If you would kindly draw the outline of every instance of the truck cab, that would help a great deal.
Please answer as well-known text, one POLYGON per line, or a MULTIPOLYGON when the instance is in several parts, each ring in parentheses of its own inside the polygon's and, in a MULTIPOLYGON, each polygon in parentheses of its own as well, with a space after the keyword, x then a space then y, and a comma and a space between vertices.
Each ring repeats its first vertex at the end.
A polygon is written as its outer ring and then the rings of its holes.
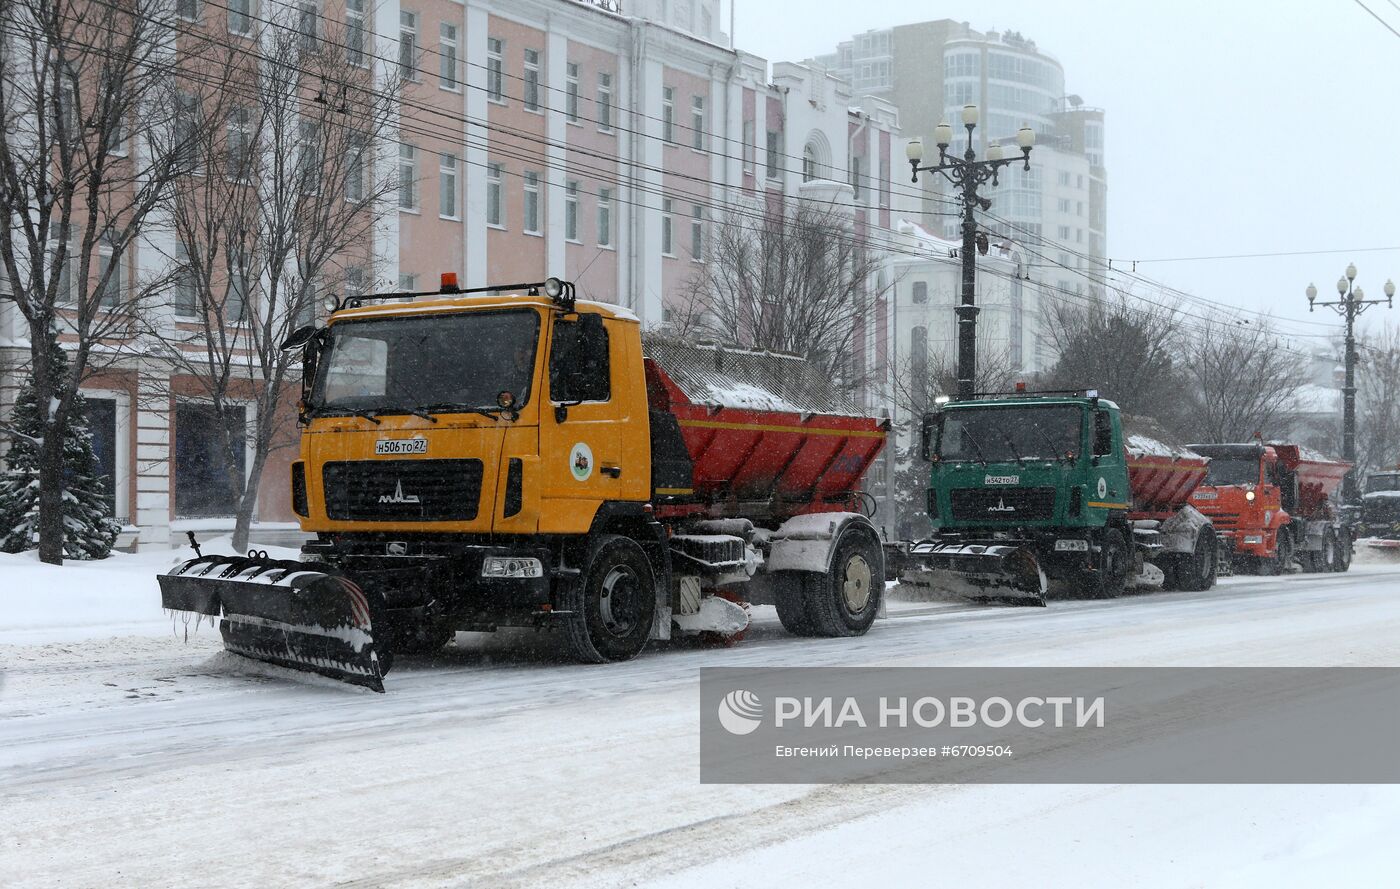
POLYGON ((935 548, 941 539, 961 553, 952 566, 971 563, 972 547, 1014 547, 1017 552, 1032 555, 1046 578, 1114 594, 1121 589, 1133 560, 1133 531, 1126 517, 1131 501, 1120 411, 1116 404, 1091 392, 1031 394, 1020 391, 1002 396, 947 403, 926 419, 924 430, 925 454, 932 467, 927 503, 935 548))
POLYGON ((1390 540, 1400 540, 1400 468, 1367 474, 1365 482, 1361 510, 1361 533, 1365 536, 1390 540))
POLYGON ((1282 465, 1276 450, 1261 443, 1237 444, 1192 444, 1191 449, 1211 458, 1206 480, 1192 495, 1192 505, 1213 522, 1237 564, 1260 573, 1276 572, 1294 553, 1288 534, 1284 533, 1280 555, 1280 533, 1292 520, 1287 508, 1296 502, 1296 482, 1282 465))

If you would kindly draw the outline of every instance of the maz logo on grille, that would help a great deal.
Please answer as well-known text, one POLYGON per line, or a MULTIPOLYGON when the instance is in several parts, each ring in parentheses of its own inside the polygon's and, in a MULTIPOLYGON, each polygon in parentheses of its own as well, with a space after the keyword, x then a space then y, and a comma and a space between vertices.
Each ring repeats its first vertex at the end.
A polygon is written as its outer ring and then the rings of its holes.
POLYGON ((418 495, 405 495, 403 489, 402 480, 398 480, 393 495, 380 495, 378 502, 382 504, 386 503, 399 504, 419 504, 421 501, 418 495))
POLYGON ((989 506, 987 510, 989 512, 1016 512, 1016 507, 1006 505, 1003 498, 999 498, 996 506, 989 506))

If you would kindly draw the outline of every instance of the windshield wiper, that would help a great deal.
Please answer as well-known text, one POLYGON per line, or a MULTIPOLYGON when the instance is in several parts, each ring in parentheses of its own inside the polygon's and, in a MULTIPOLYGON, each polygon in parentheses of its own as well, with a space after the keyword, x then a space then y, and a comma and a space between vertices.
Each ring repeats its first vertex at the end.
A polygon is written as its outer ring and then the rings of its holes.
POLYGON ((514 408, 503 408, 487 406, 472 406, 456 403, 439 403, 428 406, 427 410, 434 410, 446 412, 455 412, 476 414, 494 420, 500 420, 504 414, 506 419, 513 419, 516 415, 514 408))
POLYGON ((1030 427, 1039 433, 1050 449, 1050 453, 1055 461, 1058 462, 1066 458, 1059 454, 1056 445, 1054 441, 1043 428, 1036 423, 1032 422, 1030 427))
POLYGON ((392 414, 407 414, 417 416, 428 420, 433 423, 438 423, 438 418, 422 409, 410 407, 394 406, 380 406, 372 409, 375 415, 392 414))
POLYGON ((968 429, 964 428, 962 433, 977 452, 979 462, 986 468, 989 464, 985 456, 985 453, 976 439, 968 429))
MULTIPOLYGON (((367 419, 377 425, 381 425, 382 422, 371 410, 365 409, 336 406, 329 408, 330 410, 367 419)), ((311 413, 314 414, 320 411, 312 409, 311 413)))

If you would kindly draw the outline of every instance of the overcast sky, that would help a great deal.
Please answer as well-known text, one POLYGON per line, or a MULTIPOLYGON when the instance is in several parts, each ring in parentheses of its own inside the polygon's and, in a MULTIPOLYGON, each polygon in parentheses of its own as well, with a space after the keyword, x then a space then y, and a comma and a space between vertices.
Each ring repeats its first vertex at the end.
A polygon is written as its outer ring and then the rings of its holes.
MULTIPOLYGON (((1303 290, 1311 280, 1328 299, 1348 261, 1355 261, 1368 296, 1380 296, 1387 277, 1400 281, 1400 187, 1400 104, 1396 101, 1400 40, 1353 0, 1173 0, 1167 3, 1138 0, 845 0, 736 0, 736 44, 771 61, 796 60, 833 49, 837 42, 863 30, 942 18, 966 21, 976 30, 1017 30, 1064 64, 1067 90, 1106 110, 1105 162, 1108 174, 1108 253, 1116 261, 1229 254, 1342 250, 1337 254, 1186 262, 1140 262, 1137 271, 1198 296, 1275 315, 1300 346, 1340 323, 1330 309, 1309 315, 1303 290)), ((1400 10, 1389 0, 1362 1, 1400 32, 1400 10)), ((1400 321, 1400 309, 1371 308, 1362 326, 1400 321)))

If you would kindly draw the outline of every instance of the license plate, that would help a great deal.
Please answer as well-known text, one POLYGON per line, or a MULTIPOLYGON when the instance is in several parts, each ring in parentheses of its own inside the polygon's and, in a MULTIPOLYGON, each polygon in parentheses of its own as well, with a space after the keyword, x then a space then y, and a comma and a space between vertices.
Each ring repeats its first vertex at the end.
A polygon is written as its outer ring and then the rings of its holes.
POLYGON ((427 439, 419 437, 411 439, 381 439, 376 441, 375 448, 375 455, 390 455, 423 454, 427 453, 427 439))
POLYGON ((1058 539, 1055 543, 1055 550, 1058 552, 1088 552, 1089 545, 1086 540, 1078 539, 1058 539))
POLYGON ((1015 485, 1019 484, 1019 475, 985 475, 984 482, 985 485, 1015 485))
POLYGON ((1193 494, 1193 499, 1202 500, 1214 500, 1218 498, 1218 493, 1211 491, 1201 491, 1193 494))

